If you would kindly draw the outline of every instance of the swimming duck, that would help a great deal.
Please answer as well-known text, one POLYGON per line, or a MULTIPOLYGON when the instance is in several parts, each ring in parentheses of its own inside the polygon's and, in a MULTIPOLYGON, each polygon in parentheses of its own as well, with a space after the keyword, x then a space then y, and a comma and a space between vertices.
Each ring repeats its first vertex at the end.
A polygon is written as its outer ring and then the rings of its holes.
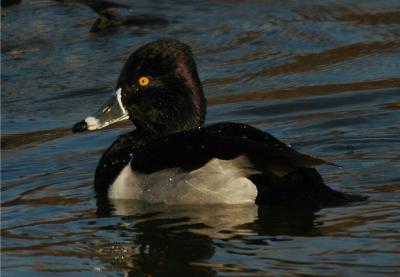
POLYGON ((130 6, 125 4, 104 0, 53 0, 55 1, 65 3, 78 3, 86 5, 99 15, 99 16, 93 24, 89 32, 97 34, 105 34, 111 31, 123 26, 135 26, 139 27, 148 26, 166 26, 169 22, 166 18, 160 15, 152 14, 145 14, 129 15, 125 16, 117 14, 115 11, 111 10, 113 8, 130 8, 130 6))
POLYGON ((320 175, 314 167, 323 164, 334 164, 323 159, 300 153, 271 135, 249 125, 229 122, 204 125, 206 112, 206 101, 190 47, 182 42, 172 39, 162 39, 147 44, 139 48, 129 57, 122 70, 115 91, 110 100, 93 115, 74 125, 73 131, 77 132, 97 130, 119 121, 130 119, 136 127, 134 131, 121 135, 104 153, 96 169, 95 178, 95 189, 98 197, 112 199, 134 199, 172 204, 210 204, 223 203, 228 204, 259 203, 290 206, 325 206, 340 205, 364 199, 361 197, 347 194, 333 190, 325 185, 320 175))
POLYGON ((99 0, 79 0, 79 2, 88 6, 99 15, 99 17, 92 26, 90 30, 91 33, 96 33, 103 32, 123 26, 139 26, 164 25, 168 24, 168 20, 163 17, 159 15, 149 14, 143 14, 123 16, 118 14, 109 8, 128 8, 128 5, 111 2, 107 1, 99 0))

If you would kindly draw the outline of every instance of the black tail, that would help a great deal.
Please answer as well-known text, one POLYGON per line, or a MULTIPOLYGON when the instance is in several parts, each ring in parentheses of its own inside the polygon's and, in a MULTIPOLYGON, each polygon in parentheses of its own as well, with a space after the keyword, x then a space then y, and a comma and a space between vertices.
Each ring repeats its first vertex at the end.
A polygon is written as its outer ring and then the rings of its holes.
POLYGON ((348 194, 334 190, 325 185, 317 170, 310 168, 301 168, 284 176, 280 177, 273 175, 260 174, 251 176, 250 179, 256 184, 258 191, 258 195, 256 201, 259 204, 266 204, 299 207, 310 207, 317 208, 337 206, 347 205, 353 202, 362 201, 367 199, 367 197, 348 194))

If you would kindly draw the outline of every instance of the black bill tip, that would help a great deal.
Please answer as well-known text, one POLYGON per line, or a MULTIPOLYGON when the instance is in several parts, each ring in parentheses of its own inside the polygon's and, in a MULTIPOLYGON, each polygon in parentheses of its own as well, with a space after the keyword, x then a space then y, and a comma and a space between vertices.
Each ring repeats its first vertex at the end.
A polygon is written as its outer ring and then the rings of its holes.
POLYGON ((87 125, 86 121, 83 120, 77 123, 73 126, 72 131, 74 133, 86 131, 88 130, 88 123, 87 125))

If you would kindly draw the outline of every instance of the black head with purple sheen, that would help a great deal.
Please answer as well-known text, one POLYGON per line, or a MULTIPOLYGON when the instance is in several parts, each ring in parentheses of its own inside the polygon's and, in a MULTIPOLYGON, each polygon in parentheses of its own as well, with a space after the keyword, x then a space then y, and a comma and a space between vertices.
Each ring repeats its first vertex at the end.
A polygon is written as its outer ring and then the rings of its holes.
MULTIPOLYGON (((96 122, 93 118, 102 123, 97 114, 104 112, 109 114, 111 110, 116 110, 121 119, 128 114, 130 119, 135 125, 138 131, 161 136, 171 133, 194 128, 204 124, 206 111, 206 102, 190 47, 183 43, 173 39, 165 39, 152 42, 139 48, 130 56, 125 64, 119 77, 115 95, 113 95, 114 101, 110 101, 93 117, 90 117, 74 126, 74 131, 80 131, 85 128, 81 125, 86 123, 90 126, 89 130, 99 129, 103 126, 94 126, 96 122)), ((109 120, 105 126, 118 121, 109 120)))
POLYGON ((188 129, 204 124, 206 109, 206 102, 198 75, 195 62, 191 52, 190 47, 176 40, 170 39, 163 39, 144 45, 132 54, 127 61, 120 75, 117 87, 117 89, 121 89, 122 101, 128 112, 130 118, 134 123, 138 129, 143 129, 148 132, 166 133, 188 129), (142 84, 143 76, 148 83, 142 84))

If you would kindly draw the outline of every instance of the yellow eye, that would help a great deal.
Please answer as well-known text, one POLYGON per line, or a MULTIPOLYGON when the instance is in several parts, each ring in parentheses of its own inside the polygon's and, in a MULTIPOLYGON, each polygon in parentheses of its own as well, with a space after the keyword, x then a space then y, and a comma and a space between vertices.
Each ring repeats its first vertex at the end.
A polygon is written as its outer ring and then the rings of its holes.
POLYGON ((150 81, 151 80, 147 77, 143 76, 138 79, 138 84, 143 87, 149 85, 150 81))

